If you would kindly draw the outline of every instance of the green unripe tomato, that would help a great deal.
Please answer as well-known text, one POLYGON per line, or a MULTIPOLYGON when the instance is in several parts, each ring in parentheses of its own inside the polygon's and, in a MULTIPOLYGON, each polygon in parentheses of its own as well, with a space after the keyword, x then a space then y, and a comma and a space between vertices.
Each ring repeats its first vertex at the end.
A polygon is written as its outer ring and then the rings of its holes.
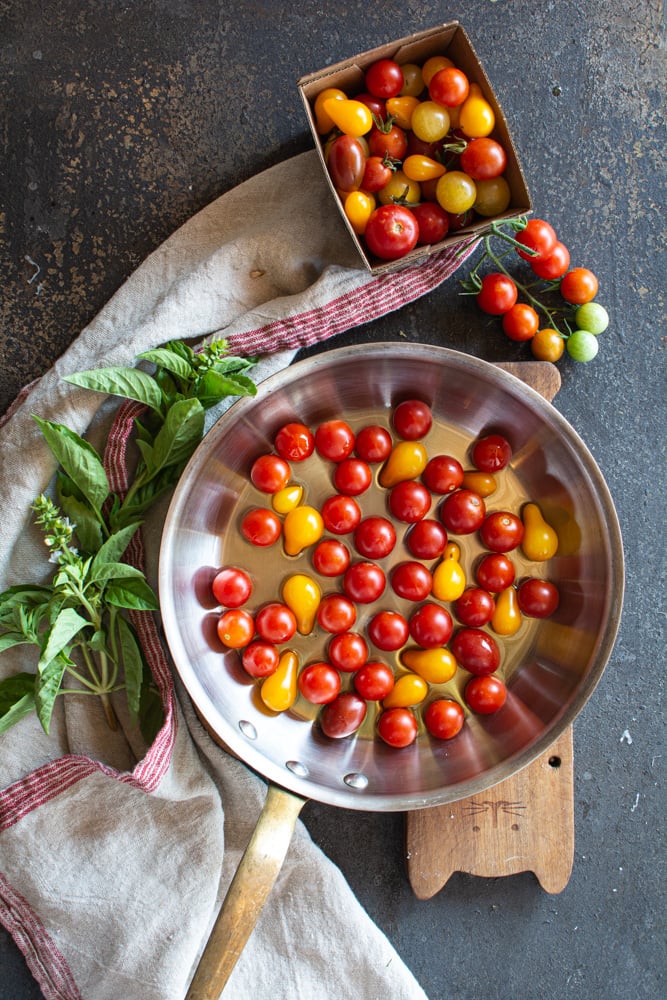
POLYGON ((579 328, 589 332, 597 336, 606 330, 609 324, 609 315, 606 309, 601 305, 595 302, 590 302, 579 306, 575 313, 575 320, 579 328))
POLYGON ((586 362, 593 360, 597 354, 599 349, 599 344, 596 336, 587 330, 578 329, 571 334, 566 343, 566 348, 568 353, 575 361, 586 362))

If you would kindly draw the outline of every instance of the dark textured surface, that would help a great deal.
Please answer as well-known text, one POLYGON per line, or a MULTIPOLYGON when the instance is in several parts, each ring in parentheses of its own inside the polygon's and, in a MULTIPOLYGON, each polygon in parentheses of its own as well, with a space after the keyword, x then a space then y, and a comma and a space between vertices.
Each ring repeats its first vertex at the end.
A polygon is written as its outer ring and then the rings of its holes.
MULTIPOLYGON (((478 0, 450 5, 404 2, 281 5, 265 2, 230 5, 212 0, 147 0, 135 4, 98 0, 0 1, 2 302, 0 411, 26 382, 45 371, 145 256, 207 201, 271 164, 311 146, 295 84, 299 76, 373 45, 457 17, 464 23, 498 93, 521 155, 537 214, 551 219, 577 262, 594 268, 613 319, 596 360, 586 367, 562 361, 563 386, 555 404, 583 436, 606 476, 622 522, 627 560, 627 593, 619 639, 599 688, 575 725, 575 867, 562 895, 546 896, 530 874, 493 881, 457 875, 431 902, 417 902, 404 875, 402 816, 351 813, 309 803, 303 815, 314 837, 344 871, 359 898, 410 966, 432 1000, 521 997, 654 998, 664 996, 665 940, 663 878, 665 798, 659 781, 664 762, 663 688, 665 424, 664 337, 664 155, 662 7, 658 0, 617 4, 478 0)), ((494 361, 530 357, 485 322, 452 280, 423 301, 335 340, 337 344, 400 337, 451 346, 494 361)), ((20 1000, 41 996, 12 940, 0 934, 0 996, 20 1000)))

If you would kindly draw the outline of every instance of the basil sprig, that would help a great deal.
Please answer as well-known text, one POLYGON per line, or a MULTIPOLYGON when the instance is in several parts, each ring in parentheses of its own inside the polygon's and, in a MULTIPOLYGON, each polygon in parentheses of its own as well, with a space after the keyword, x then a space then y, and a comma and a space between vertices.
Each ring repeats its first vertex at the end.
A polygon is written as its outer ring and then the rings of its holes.
POLYGON ((122 497, 111 490, 100 455, 86 440, 64 425, 34 417, 58 465, 55 480, 55 500, 42 494, 31 504, 55 570, 50 585, 22 584, 0 593, 0 652, 25 643, 38 647, 37 673, 19 672, 0 682, 0 734, 34 711, 48 735, 56 696, 100 696, 109 726, 118 726, 109 695, 124 688, 132 720, 140 724, 145 740, 152 741, 163 720, 160 699, 135 630, 127 616, 127 610, 158 611, 158 601, 142 572, 122 560, 130 541, 153 503, 174 487, 204 433, 205 411, 229 396, 254 396, 257 388, 246 372, 256 361, 229 355, 227 342, 220 339, 197 351, 177 340, 138 356, 148 368, 110 367, 73 374, 65 379, 74 385, 137 402, 144 408, 133 424, 138 456, 128 492, 122 497))

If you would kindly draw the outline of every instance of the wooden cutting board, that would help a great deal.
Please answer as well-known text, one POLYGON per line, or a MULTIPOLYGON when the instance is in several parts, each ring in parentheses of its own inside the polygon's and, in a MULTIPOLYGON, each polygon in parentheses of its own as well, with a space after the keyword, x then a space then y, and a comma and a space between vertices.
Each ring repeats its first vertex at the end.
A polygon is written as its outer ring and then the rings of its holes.
MULTIPOLYGON (((558 894, 565 888, 571 874, 574 852, 573 757, 572 727, 558 738, 547 752, 521 771, 485 792, 443 806, 408 813, 406 823, 406 859, 408 876, 415 895, 420 899, 429 899, 443 888, 453 873, 458 871, 484 877, 500 877, 527 871, 532 871, 545 891, 558 894)), ((517 376, 551 402, 560 388, 560 376, 557 368, 549 362, 505 363, 497 366, 517 376)))

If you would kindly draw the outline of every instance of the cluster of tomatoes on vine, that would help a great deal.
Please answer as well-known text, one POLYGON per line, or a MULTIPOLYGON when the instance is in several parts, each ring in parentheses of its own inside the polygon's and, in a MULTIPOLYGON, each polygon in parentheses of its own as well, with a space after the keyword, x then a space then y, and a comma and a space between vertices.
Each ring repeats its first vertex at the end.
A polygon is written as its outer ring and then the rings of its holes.
POLYGON ((325 88, 313 102, 317 131, 323 137, 325 161, 351 227, 376 257, 390 261, 403 257, 417 245, 433 245, 443 240, 447 233, 470 224, 476 217, 498 217, 507 209, 512 196, 505 175, 507 152, 491 135, 495 125, 495 113, 479 87, 445 56, 432 56, 421 66, 380 58, 365 70, 364 91, 351 98, 338 88, 325 88))
POLYGON ((532 354, 539 360, 557 362, 566 351, 574 360, 584 362, 592 360, 598 353, 598 336, 608 328, 609 316, 604 306, 594 301, 598 291, 598 279, 592 271, 583 267, 570 267, 571 259, 567 246, 559 240, 553 227, 546 221, 537 218, 516 220, 504 225, 493 223, 490 234, 484 238, 484 253, 467 279, 462 283, 465 293, 475 295, 479 307, 488 314, 501 317, 503 331, 511 340, 530 343, 532 354), (517 255, 529 264, 532 280, 528 283, 519 281, 515 274, 510 274, 505 264, 508 255, 517 255), (492 243, 493 236, 510 248, 502 256, 494 250, 492 243), (494 269, 480 277, 480 269, 489 261, 494 269), (554 304, 554 293, 558 293, 560 300, 554 304))

